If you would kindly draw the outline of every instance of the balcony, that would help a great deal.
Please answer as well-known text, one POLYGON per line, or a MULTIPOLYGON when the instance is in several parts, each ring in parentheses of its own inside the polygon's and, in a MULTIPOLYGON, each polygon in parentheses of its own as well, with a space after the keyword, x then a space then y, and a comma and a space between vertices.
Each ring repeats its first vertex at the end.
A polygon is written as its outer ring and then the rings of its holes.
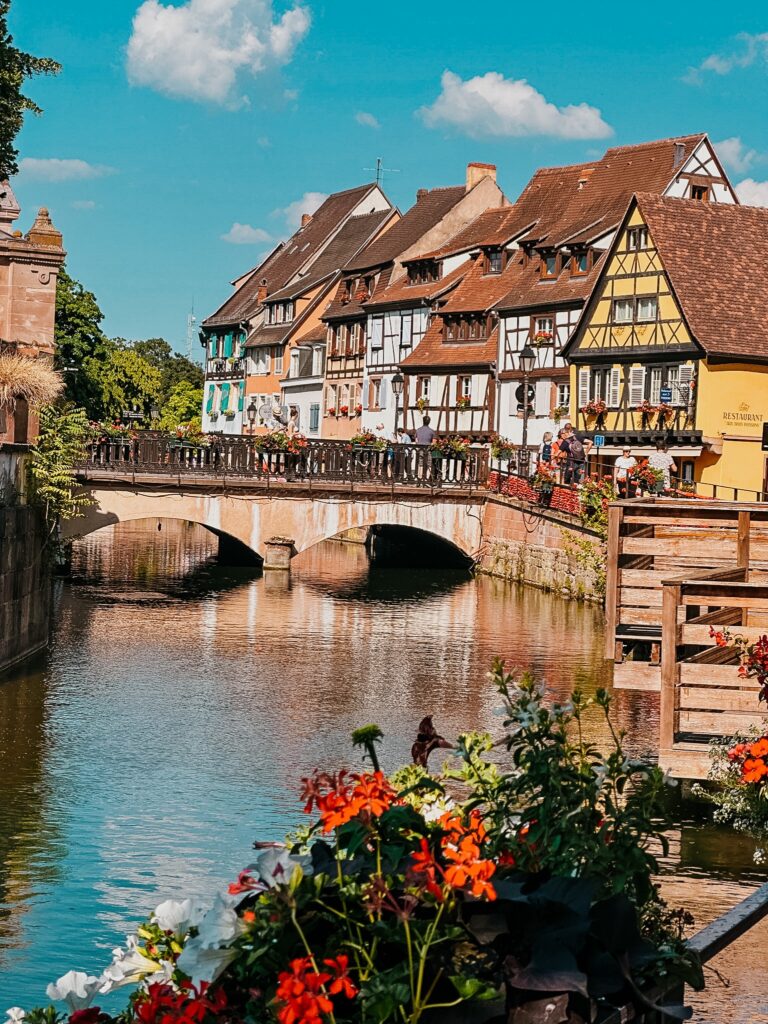
POLYGON ((208 359, 205 374, 207 380, 215 380, 242 379, 245 374, 245 358, 228 359, 222 358, 208 359))

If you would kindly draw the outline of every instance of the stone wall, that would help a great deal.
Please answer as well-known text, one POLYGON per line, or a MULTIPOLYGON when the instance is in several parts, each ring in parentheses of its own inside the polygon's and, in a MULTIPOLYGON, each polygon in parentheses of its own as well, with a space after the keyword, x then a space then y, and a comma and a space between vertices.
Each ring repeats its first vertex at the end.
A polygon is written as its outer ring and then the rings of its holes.
POLYGON ((50 581, 44 549, 45 525, 38 511, 29 506, 0 507, 0 672, 46 646, 49 634, 51 600, 50 581))
POLYGON ((526 502, 500 495, 490 498, 485 506, 482 553, 476 571, 556 592, 572 598, 602 601, 604 592, 603 573, 603 552, 598 534, 584 528, 575 516, 553 509, 531 508, 526 502))

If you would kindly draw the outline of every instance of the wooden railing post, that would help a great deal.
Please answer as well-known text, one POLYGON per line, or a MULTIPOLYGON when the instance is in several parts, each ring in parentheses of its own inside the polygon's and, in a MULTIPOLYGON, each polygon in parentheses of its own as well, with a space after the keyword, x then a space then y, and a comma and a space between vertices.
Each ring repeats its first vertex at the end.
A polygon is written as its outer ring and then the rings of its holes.
POLYGON ((659 752, 670 750, 673 746, 677 729, 678 704, 678 673, 677 650, 678 643, 677 611, 681 601, 682 588, 680 584, 672 583, 663 583, 662 614, 661 687, 659 735, 659 752))
POLYGON ((749 510, 738 511, 737 557, 737 565, 748 570, 750 559, 750 544, 751 514, 749 510))
POLYGON ((616 505, 610 505, 608 511, 606 565, 605 646, 604 658, 616 660, 615 636, 617 624, 617 612, 619 605, 619 583, 620 579, 619 564, 619 559, 621 551, 621 529, 624 517, 624 510, 622 506, 616 505))

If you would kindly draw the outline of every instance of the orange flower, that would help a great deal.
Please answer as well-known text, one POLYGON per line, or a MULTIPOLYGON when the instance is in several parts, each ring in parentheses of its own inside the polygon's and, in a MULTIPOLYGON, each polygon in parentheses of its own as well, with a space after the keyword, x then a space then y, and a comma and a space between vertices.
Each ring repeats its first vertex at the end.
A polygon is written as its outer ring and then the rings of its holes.
POLYGON ((763 737, 751 745, 749 749, 752 756, 756 758, 761 758, 768 755, 768 738, 763 737))
POLYGON ((420 849, 412 854, 412 874, 424 876, 424 888, 439 902, 443 902, 444 894, 437 880, 437 873, 440 869, 430 848, 427 839, 422 837, 420 841, 420 849))
POLYGON ((316 971, 309 957, 295 959, 289 963, 290 970, 279 973, 276 1000, 283 1005, 278 1009, 277 1018, 280 1024, 322 1024, 323 1014, 330 1014, 333 1010, 333 1004, 325 992, 324 985, 332 979, 329 973, 316 971))
POLYGON ((364 814, 371 818, 380 816, 395 802, 396 792, 380 771, 370 774, 354 774, 349 777, 353 785, 346 781, 346 771, 341 771, 337 775, 315 772, 312 778, 303 779, 302 797, 306 800, 304 811, 310 813, 315 805, 320 812, 320 822, 325 833, 329 832, 364 814))
POLYGON ((768 765, 761 759, 746 758, 742 768, 742 778, 744 782, 751 782, 756 783, 760 782, 763 777, 768 774, 768 765))
POLYGON ((349 957, 343 954, 341 954, 332 959, 325 959, 324 964, 333 970, 333 976, 328 987, 328 991, 333 995, 343 994, 347 999, 353 999, 357 994, 358 990, 349 977, 348 971, 349 957))
POLYGON ((242 919, 245 923, 249 924, 254 923, 256 919, 256 915, 254 911, 250 910, 245 910, 242 915, 242 919))

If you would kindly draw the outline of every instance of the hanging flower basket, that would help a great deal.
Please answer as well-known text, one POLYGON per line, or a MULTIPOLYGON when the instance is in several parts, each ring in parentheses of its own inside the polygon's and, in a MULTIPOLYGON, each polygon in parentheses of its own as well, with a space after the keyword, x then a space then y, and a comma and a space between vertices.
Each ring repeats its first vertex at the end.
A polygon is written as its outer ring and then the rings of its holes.
POLYGON ((589 418, 595 418, 601 416, 605 413, 607 407, 605 401, 601 399, 596 400, 591 400, 579 409, 583 414, 589 418))
POLYGON ((456 408, 459 410, 466 410, 470 408, 471 404, 471 397, 461 396, 456 399, 456 408))

